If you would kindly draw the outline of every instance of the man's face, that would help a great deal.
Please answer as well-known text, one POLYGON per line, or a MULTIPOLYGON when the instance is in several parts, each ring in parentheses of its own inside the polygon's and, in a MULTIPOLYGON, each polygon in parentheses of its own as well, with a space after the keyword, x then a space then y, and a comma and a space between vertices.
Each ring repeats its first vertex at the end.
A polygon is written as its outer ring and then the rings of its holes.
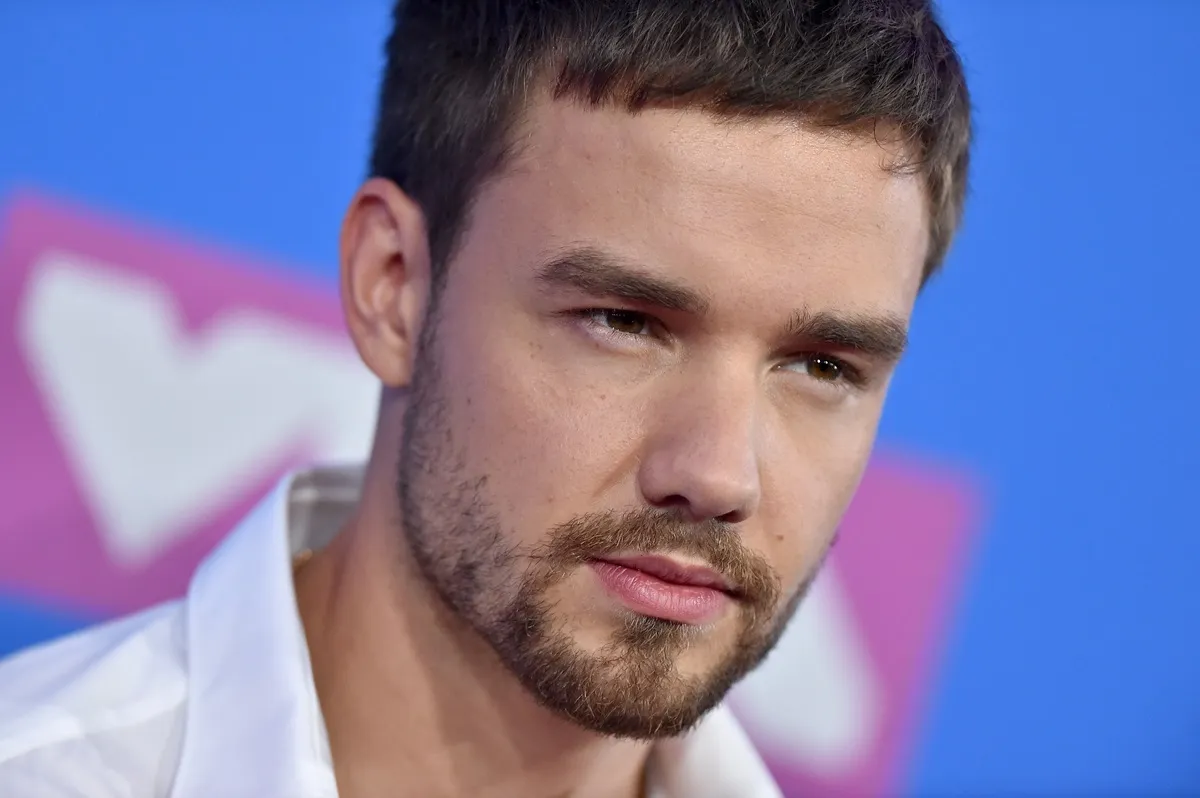
POLYGON ((920 181, 884 170, 891 157, 872 137, 813 131, 783 120, 729 122, 692 110, 631 113, 546 101, 532 107, 511 164, 481 191, 423 343, 405 424, 399 491, 407 540, 425 578, 449 606, 490 643, 507 667, 546 705, 599 732, 646 738, 677 734, 693 724, 771 649, 821 562, 865 466, 888 385, 919 285, 928 229, 920 181))

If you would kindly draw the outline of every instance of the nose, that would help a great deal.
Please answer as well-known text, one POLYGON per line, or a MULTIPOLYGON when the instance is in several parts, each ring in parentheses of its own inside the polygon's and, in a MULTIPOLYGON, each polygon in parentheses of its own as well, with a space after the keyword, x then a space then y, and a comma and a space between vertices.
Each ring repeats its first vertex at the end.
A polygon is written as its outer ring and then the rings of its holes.
POLYGON ((761 500, 760 463, 756 444, 758 406, 757 389, 746 381, 724 380, 720 385, 708 379, 703 386, 689 385, 673 394, 660 405, 654 427, 647 438, 638 470, 639 489, 647 502, 656 507, 673 509, 693 521, 720 520, 729 523, 744 521, 755 513, 761 500))

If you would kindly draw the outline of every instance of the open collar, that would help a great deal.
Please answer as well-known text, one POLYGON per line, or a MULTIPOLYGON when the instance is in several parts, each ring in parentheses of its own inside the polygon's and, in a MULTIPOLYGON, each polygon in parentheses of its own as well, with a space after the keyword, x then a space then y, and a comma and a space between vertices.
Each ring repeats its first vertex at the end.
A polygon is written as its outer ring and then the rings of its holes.
POLYGON ((313 680, 308 649, 295 600, 288 529, 288 500, 295 477, 285 478, 201 566, 192 580, 186 599, 189 694, 184 749, 171 798, 211 798, 215 796, 296 796, 300 798, 335 798, 337 792, 328 742, 313 680))

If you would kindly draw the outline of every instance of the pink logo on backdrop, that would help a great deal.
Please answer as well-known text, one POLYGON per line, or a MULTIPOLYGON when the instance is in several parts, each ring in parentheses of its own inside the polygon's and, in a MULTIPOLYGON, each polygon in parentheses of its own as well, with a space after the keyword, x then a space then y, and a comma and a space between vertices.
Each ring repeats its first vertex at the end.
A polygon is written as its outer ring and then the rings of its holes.
MULTIPOLYGON (((288 469, 309 460, 359 460, 366 454, 374 420, 377 387, 346 341, 334 292, 279 269, 40 197, 27 194, 12 201, 0 227, 0 322, 10 334, 0 339, 0 382, 4 387, 0 538, 0 587, 48 602, 107 615, 136 609, 181 594, 196 564, 288 469)), ((970 485, 962 476, 889 455, 875 459, 844 523, 838 549, 777 650, 734 694, 734 708, 790 796, 883 796, 896 792, 926 705, 977 508, 970 485)))
POLYGON ((4 445, 1 449, 0 585, 63 605, 107 614, 131 610, 182 593, 195 564, 288 469, 309 458, 360 459, 366 451, 375 413, 376 386, 346 341, 334 293, 278 269, 34 196, 20 196, 11 203, 0 231, 0 320, 7 333, 0 340, 0 379, 4 383, 4 445))

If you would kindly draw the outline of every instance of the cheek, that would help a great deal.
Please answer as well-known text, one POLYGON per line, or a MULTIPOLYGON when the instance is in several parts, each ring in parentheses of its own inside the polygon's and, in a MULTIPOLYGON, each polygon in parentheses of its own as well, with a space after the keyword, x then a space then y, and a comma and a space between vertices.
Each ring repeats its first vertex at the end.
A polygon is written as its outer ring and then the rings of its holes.
POLYGON ((812 415, 790 425, 786 431, 776 430, 765 447, 763 478, 763 499, 759 513, 761 539, 754 544, 775 568, 788 592, 795 589, 818 567, 857 488, 869 458, 881 404, 875 403, 842 418, 812 415))
POLYGON ((501 319, 493 309, 462 307, 455 315, 470 321, 445 327, 453 330, 440 341, 441 367, 454 433, 471 475, 487 478, 487 495, 509 527, 532 539, 542 537, 548 528, 581 513, 605 508, 602 493, 617 480, 612 476, 629 458, 626 444, 636 438, 630 409, 615 405, 610 386, 564 355, 570 344, 541 320, 507 314, 501 319))

